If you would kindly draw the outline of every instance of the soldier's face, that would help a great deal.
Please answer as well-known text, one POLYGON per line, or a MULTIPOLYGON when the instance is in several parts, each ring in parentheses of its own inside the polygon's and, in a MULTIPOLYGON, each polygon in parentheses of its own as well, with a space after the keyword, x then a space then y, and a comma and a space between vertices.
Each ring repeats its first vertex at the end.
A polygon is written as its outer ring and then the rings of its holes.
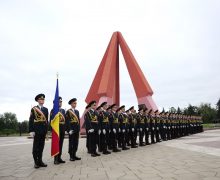
POLYGON ((41 105, 43 105, 45 100, 43 98, 39 98, 41 99, 38 99, 38 103, 41 105))
POLYGON ((71 105, 72 108, 76 108, 77 102, 75 101, 76 102, 72 102, 71 105))
POLYGON ((62 107, 62 101, 59 101, 59 107, 62 107))
POLYGON ((94 109, 96 108, 96 103, 92 104, 91 108, 94 109))
POLYGON ((109 107, 108 106, 107 104, 103 106, 104 111, 105 110, 109 107))
POLYGON ((116 106, 115 106, 111 109, 114 111, 116 111, 116 106))

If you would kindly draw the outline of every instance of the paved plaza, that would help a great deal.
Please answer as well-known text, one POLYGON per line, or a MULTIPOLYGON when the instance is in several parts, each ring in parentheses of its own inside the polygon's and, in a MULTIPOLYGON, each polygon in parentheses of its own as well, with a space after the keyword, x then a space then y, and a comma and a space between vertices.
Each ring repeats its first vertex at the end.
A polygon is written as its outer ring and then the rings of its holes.
POLYGON ((46 142, 43 161, 48 164, 48 168, 33 169, 33 161, 31 152, 32 148, 32 139, 28 139, 25 137, 0 137, 0 180, 27 179, 34 179, 38 180, 51 179, 63 180, 68 179, 80 180, 89 179, 99 180, 110 179, 140 180, 141 179, 157 180, 161 179, 170 180, 174 179, 191 180, 220 180, 220 130, 210 130, 202 133, 156 144, 142 147, 108 155, 104 155, 94 158, 86 153, 85 142, 84 138, 80 139, 80 144, 77 156, 83 157, 81 161, 70 162, 67 151, 68 143, 68 139, 65 138, 63 154, 63 158, 66 162, 65 164, 57 165, 53 165, 53 160, 50 156, 50 140, 46 142))

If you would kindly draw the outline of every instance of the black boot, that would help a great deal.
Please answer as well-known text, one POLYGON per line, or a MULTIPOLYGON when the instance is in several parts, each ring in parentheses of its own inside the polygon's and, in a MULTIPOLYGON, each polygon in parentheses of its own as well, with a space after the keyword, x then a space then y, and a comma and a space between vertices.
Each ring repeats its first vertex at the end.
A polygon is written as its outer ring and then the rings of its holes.
POLYGON ((38 158, 34 156, 34 163, 35 161, 34 168, 38 169, 39 167, 40 169, 38 158))
POLYGON ((47 167, 47 163, 46 165, 42 160, 42 155, 41 153, 38 159, 39 159, 39 166, 42 167, 47 167))
POLYGON ((101 155, 97 153, 97 152, 93 153, 97 156, 99 156, 101 155))
POLYGON ((57 165, 59 164, 58 157, 58 156, 57 154, 54 158, 54 164, 57 165))
POLYGON ((75 160, 81 160, 81 158, 76 156, 76 152, 74 152, 73 157, 75 160))
POLYGON ((113 152, 121 152, 121 150, 117 148, 115 148, 114 147, 113 152))
POLYGON ((131 149, 125 146, 121 149, 124 150, 128 150, 131 149))
POLYGON ((61 153, 60 155, 59 153, 58 158, 59 163, 64 163, 66 162, 61 159, 61 153))
POLYGON ((72 152, 71 154, 70 152, 70 159, 68 160, 73 161, 75 161, 75 159, 72 152))
POLYGON ((111 152, 107 150, 105 150, 104 149, 103 154, 107 155, 112 153, 111 152))

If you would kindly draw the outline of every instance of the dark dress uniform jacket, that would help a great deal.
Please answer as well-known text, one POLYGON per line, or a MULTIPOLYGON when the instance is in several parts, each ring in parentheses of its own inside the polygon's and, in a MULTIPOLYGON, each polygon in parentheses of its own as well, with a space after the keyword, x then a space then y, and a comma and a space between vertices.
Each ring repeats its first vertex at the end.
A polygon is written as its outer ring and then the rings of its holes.
POLYGON ((80 124, 79 111, 75 109, 74 111, 71 109, 70 109, 66 111, 66 119, 67 131, 70 132, 68 131, 73 130, 75 132, 79 132, 80 130, 80 124))
POLYGON ((144 131, 145 125, 145 119, 143 115, 142 114, 138 113, 136 119, 137 117, 138 128, 140 129, 141 127, 144 131))
POLYGON ((119 121, 120 125, 119 126, 121 130, 126 129, 128 119, 126 114, 125 116, 125 114, 121 113, 119 116, 119 121))
POLYGON ((108 118, 109 114, 107 111, 101 111, 99 115, 99 121, 100 127, 103 131, 103 129, 108 130, 109 130, 110 126, 109 128, 109 116, 108 118))
POLYGON ((135 118, 136 118, 134 114, 130 113, 128 116, 129 123, 130 127, 129 125, 131 131, 132 128, 136 129, 136 127, 137 123, 135 118))
POLYGON ((94 129, 94 131, 98 131, 99 129, 98 117, 98 113, 94 110, 90 109, 85 115, 85 119, 86 127, 87 130, 94 129))
POLYGON ((115 129, 118 130, 119 128, 118 114, 114 112, 112 112, 109 114, 109 118, 110 128, 111 130, 115 129))
POLYGON ((31 112, 29 120, 29 132, 34 132, 38 134, 46 134, 48 129, 48 109, 46 107, 42 107, 41 110, 39 106, 36 106, 31 109, 31 112))

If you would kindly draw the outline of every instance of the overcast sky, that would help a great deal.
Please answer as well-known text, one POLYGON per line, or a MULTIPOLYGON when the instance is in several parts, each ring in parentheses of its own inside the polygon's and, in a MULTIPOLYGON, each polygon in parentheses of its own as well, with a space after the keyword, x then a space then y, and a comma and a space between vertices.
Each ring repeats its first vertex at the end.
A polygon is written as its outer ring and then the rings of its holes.
MULTIPOLYGON (((74 97, 78 97, 78 108, 82 115, 85 105, 85 99, 95 74, 103 56, 113 31, 120 31, 124 37, 144 73, 154 92, 153 98, 159 108, 179 107, 184 107, 189 104, 198 105, 202 102, 208 102, 214 106, 220 97, 220 1, 216 0, 137 0, 82 0, 50 1, 40 0, 32 1, 12 0, 8 1, 0 0, 0 114, 7 111, 16 113, 19 121, 29 118, 31 106, 35 105, 34 97, 39 93, 45 93, 46 97, 45 106, 51 109, 55 91, 56 81, 56 71, 60 74, 59 82, 60 94, 63 98, 63 108, 69 108, 68 100, 74 97)), ((120 57, 121 104, 138 106, 135 95, 122 55, 120 57)))

